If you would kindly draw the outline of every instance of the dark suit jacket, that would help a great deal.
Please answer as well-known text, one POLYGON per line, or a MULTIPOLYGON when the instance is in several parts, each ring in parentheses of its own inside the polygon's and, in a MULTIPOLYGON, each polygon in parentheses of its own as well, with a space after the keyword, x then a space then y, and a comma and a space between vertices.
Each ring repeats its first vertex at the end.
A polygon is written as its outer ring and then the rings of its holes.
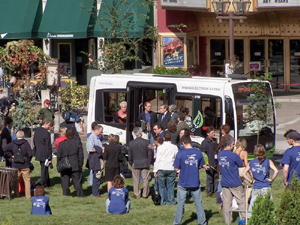
POLYGON ((204 141, 202 141, 201 146, 201 151, 206 153, 208 158, 209 164, 214 167, 216 168, 217 164, 217 160, 215 158, 215 154, 217 154, 217 144, 215 140, 213 141, 207 137, 206 137, 204 141))
POLYGON ((174 112, 176 113, 171 114, 171 119, 169 120, 173 120, 177 125, 178 121, 177 118, 178 114, 179 113, 174 112))
POLYGON ((67 139, 63 141, 59 144, 57 155, 57 162, 61 161, 65 156, 68 156, 69 161, 72 167, 72 171, 81 171, 83 163, 83 148, 81 143, 78 139, 74 138, 72 139, 67 139))
POLYGON ((171 119, 171 114, 167 111, 166 115, 164 117, 162 121, 162 115, 164 114, 160 114, 159 117, 158 123, 159 122, 160 122, 164 130, 168 127, 167 126, 168 123, 171 119))
POLYGON ((152 150, 148 149, 149 141, 141 138, 141 137, 136 138, 136 139, 129 142, 128 159, 131 166, 133 165, 133 168, 136 169, 150 169, 150 164, 152 160, 153 156, 152 150))
MULTIPOLYGON (((151 111, 150 114, 150 125, 151 131, 153 131, 153 127, 154 123, 158 122, 157 121, 157 118, 156 113, 155 113, 151 111)), ((145 112, 143 112, 139 114, 138 119, 139 120, 143 120, 147 121, 146 120, 145 112)))
POLYGON ((101 157, 102 159, 102 148, 98 146, 94 146, 95 150, 97 151, 92 153, 90 152, 88 157, 89 165, 89 169, 92 170, 99 171, 101 170, 100 159, 101 157))
POLYGON ((120 162, 122 158, 121 150, 121 146, 118 144, 110 144, 105 147, 105 150, 103 154, 103 159, 107 161, 106 162, 105 167, 110 168, 119 168, 120 166, 120 162))
POLYGON ((179 131, 185 128, 189 130, 190 130, 190 128, 186 122, 182 121, 178 123, 177 126, 177 132, 181 132, 179 131))
POLYGON ((51 160, 52 158, 52 149, 50 133, 46 129, 42 127, 39 127, 35 129, 35 131, 33 140, 34 144, 34 155, 36 160, 39 161, 46 161, 46 159, 51 160))

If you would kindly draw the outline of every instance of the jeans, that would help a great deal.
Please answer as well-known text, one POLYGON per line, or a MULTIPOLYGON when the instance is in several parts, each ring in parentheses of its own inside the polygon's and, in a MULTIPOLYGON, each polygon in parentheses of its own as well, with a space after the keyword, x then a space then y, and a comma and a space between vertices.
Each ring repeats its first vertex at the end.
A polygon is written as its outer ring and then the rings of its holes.
MULTIPOLYGON (((129 213, 131 203, 132 202, 128 199, 126 203, 126 209, 127 207, 126 213, 129 213)), ((106 211, 109 215, 110 213, 108 211, 109 203, 110 205, 110 200, 108 199, 105 201, 106 211)))
MULTIPOLYGON (((254 202, 258 196, 259 195, 263 195, 264 197, 265 193, 266 195, 268 191, 272 191, 271 190, 272 189, 269 187, 258 189, 253 189, 252 192, 250 203, 248 210, 248 215, 247 213, 248 220, 251 216, 251 213, 254 202)), ((270 193, 270 199, 272 198, 271 193, 271 192, 270 193)))
POLYGON ((157 175, 159 190, 159 191, 161 198, 161 205, 163 205, 165 204, 165 200, 168 202, 168 205, 175 205, 176 203, 174 197, 174 191, 176 175, 176 171, 174 170, 158 170, 157 175), (167 195, 167 199, 165 199, 165 195, 166 197, 167 195))
POLYGON ((202 203, 201 190, 201 188, 200 187, 190 188, 186 188, 179 186, 177 188, 177 201, 178 203, 175 215, 175 218, 172 225, 181 224, 182 216, 184 212, 184 207, 187 195, 189 190, 195 203, 197 216, 199 225, 206 225, 206 219, 205 214, 202 203))
POLYGON ((219 177, 218 172, 217 172, 214 170, 210 168, 211 169, 206 170, 207 179, 206 180, 206 194, 209 195, 217 192, 218 186, 218 179, 219 177))
POLYGON ((148 133, 149 142, 153 147, 154 139, 154 138, 151 131, 149 132, 148 133))

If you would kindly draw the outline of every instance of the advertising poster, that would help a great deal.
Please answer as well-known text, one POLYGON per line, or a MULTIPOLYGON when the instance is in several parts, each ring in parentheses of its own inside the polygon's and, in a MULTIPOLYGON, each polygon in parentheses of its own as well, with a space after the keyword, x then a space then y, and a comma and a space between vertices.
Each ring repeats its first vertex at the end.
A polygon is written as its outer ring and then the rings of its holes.
POLYGON ((184 67, 184 37, 163 37, 163 66, 168 67, 184 67))

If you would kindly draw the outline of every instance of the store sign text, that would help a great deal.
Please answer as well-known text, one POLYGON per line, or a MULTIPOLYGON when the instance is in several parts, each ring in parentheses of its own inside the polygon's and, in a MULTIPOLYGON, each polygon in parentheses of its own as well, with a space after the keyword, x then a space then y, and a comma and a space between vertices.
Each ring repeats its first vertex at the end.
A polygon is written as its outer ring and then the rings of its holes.
POLYGON ((300 7, 300 0, 258 0, 258 7, 300 7))

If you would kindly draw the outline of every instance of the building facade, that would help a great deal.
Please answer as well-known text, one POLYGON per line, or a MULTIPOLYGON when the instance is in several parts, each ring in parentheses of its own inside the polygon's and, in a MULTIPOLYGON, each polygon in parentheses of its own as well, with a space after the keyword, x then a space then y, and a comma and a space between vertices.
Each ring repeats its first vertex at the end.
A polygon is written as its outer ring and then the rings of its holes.
MULTIPOLYGON (((254 77, 258 74, 271 72, 273 76, 272 85, 275 90, 292 91, 300 89, 300 0, 294 0, 290 1, 282 0, 252 0, 247 18, 241 24, 239 20, 234 20, 234 53, 243 64, 236 72, 246 74, 250 77, 254 77), (251 65, 260 65, 258 70, 251 65)), ((159 65, 174 67, 181 67, 194 71, 196 74, 215 77, 224 76, 224 64, 229 58, 229 25, 228 20, 224 20, 220 23, 217 19, 211 1, 202 1, 188 0, 183 2, 182 0, 159 0, 157 5, 158 23, 158 29, 163 38, 158 53, 159 60, 158 61, 159 65), (173 52, 180 55, 179 63, 176 64, 170 55, 173 52), (174 28, 174 24, 185 24, 187 27, 180 30, 174 28), (175 46, 182 46, 178 54, 175 46)))

